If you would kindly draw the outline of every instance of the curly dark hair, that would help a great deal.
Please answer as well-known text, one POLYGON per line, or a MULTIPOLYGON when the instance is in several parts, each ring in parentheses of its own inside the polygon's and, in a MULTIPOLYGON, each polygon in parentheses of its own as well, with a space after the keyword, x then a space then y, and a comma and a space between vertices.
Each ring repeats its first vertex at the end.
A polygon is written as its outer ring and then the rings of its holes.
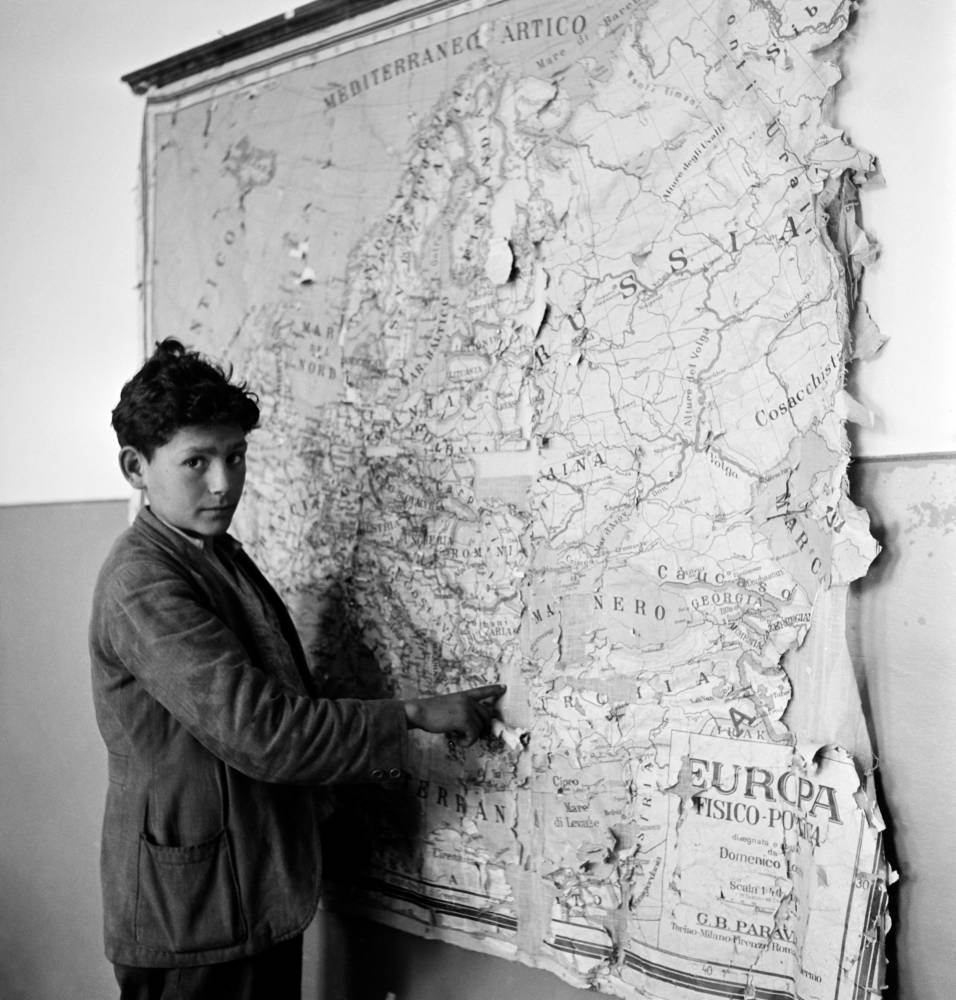
POLYGON ((123 386, 119 402, 112 412, 112 424, 121 447, 130 446, 138 450, 150 461, 156 448, 166 444, 183 426, 238 425, 246 434, 258 425, 260 413, 257 396, 243 383, 231 383, 232 373, 184 346, 175 338, 167 338, 156 345, 155 351, 138 372, 123 386))

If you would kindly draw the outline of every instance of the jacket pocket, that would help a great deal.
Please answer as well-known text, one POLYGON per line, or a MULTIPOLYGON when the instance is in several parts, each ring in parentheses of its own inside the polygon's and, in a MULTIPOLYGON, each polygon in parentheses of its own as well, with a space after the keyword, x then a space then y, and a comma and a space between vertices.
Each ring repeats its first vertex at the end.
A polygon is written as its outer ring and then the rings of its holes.
POLYGON ((135 927, 136 941, 147 947, 180 953, 228 947, 242 941, 246 932, 234 866, 226 830, 222 830, 214 837, 199 844, 181 847, 156 845, 141 834, 139 848, 135 927))

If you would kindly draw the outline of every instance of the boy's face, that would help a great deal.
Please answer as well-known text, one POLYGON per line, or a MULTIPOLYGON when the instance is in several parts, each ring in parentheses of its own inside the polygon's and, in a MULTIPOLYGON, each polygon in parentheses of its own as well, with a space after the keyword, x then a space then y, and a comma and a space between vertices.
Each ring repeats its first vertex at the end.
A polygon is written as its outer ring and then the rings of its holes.
POLYGON ((120 454, 121 470, 134 487, 145 491, 151 509, 161 519, 187 533, 199 537, 214 537, 227 531, 242 493, 245 479, 246 434, 236 425, 213 425, 209 426, 187 426, 179 429, 169 441, 156 449, 149 461, 133 447, 123 448, 120 454))

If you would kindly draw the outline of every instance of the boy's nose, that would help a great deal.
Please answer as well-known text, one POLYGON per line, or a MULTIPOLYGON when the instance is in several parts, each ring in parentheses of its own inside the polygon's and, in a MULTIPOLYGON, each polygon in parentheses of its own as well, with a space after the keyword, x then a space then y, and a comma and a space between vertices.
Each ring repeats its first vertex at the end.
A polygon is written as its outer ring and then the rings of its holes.
POLYGON ((228 470, 223 466, 213 464, 210 468, 207 480, 207 485, 211 494, 224 494, 228 492, 231 481, 228 470))

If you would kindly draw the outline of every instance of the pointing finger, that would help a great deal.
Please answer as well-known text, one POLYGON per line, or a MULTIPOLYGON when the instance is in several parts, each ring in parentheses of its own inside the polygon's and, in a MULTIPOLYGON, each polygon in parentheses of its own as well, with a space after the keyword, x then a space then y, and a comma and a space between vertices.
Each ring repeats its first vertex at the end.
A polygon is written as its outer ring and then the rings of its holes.
POLYGON ((500 684, 491 684, 474 688, 464 692, 468 697, 477 701, 483 701, 489 699, 496 700, 502 696, 507 690, 506 685, 500 684))

